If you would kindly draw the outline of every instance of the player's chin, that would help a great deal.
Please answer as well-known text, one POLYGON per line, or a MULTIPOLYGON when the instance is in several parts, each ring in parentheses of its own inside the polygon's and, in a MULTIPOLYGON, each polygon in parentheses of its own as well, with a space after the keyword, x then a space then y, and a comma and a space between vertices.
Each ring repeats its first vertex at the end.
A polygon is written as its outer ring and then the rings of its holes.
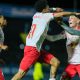
POLYGON ((69 25, 72 29, 74 26, 73 24, 69 24, 69 25))

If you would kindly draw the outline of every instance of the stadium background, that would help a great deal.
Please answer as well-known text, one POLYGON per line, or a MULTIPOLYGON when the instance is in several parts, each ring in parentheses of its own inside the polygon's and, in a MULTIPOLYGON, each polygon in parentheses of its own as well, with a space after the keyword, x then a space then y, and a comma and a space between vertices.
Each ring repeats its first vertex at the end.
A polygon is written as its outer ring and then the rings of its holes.
MULTIPOLYGON (((15 0, 11 1, 7 0, 0 0, 0 14, 4 16, 7 20, 7 25, 4 29, 5 38, 5 42, 3 42, 9 46, 7 47, 9 47, 7 51, 2 51, 2 53, 0 53, 0 58, 4 60, 4 62, 1 66, 3 70, 5 78, 5 80, 10 80, 13 75, 17 72, 20 61, 22 59, 23 55, 23 49, 25 45, 25 43, 23 37, 25 37, 25 33, 26 34, 29 32, 31 24, 32 18, 33 15, 35 11, 34 11, 33 7, 34 3, 38 0, 15 0)), ((46 40, 44 41, 43 46, 42 48, 54 54, 61 62, 60 69, 59 67, 58 74, 61 74, 63 70, 67 63, 67 55, 65 43, 66 39, 64 40, 62 40, 54 42, 50 42, 46 40)), ((80 12, 80 5, 79 7, 80 1, 78 0, 69 0, 71 1, 65 0, 48 0, 50 7, 60 7, 66 10, 71 11, 75 11, 80 12)), ((63 29, 53 21, 50 22, 50 27, 48 33, 48 34, 52 34, 50 35, 61 33, 59 32, 63 31, 63 29)), ((43 71, 45 78, 44 76, 44 80, 47 80, 49 78, 49 74, 50 66, 46 65, 43 64, 43 71)), ((23 80, 33 80, 32 74, 34 67, 33 65, 32 67, 29 71, 27 75, 23 80)), ((64 20, 67 24, 67 21, 65 19, 64 20)), ((58 75, 57 78, 58 80, 58 75)))

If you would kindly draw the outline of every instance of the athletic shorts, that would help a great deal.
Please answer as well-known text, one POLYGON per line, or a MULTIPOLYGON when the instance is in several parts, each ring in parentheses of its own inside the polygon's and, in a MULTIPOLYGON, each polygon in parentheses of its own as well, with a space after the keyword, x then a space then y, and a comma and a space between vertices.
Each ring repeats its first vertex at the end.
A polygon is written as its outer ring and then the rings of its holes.
POLYGON ((80 64, 74 65, 76 64, 70 64, 66 67, 65 71, 69 76, 70 77, 74 77, 78 72, 79 78, 80 76, 80 64))
POLYGON ((0 80, 5 80, 4 77, 2 70, 0 68, 0 80))
POLYGON ((40 62, 44 62, 45 63, 50 64, 50 60, 54 57, 52 54, 42 50, 39 52, 38 51, 36 48, 36 47, 29 46, 25 46, 24 51, 24 56, 20 64, 19 70, 20 69, 24 71, 27 71, 35 62, 39 61, 40 62))

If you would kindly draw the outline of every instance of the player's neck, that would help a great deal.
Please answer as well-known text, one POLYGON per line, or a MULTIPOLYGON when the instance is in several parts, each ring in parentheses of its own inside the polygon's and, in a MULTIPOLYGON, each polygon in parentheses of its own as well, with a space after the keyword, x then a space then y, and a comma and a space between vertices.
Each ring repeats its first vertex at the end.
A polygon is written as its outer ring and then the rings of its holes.
POLYGON ((80 30, 80 25, 78 26, 75 27, 76 30, 80 30))

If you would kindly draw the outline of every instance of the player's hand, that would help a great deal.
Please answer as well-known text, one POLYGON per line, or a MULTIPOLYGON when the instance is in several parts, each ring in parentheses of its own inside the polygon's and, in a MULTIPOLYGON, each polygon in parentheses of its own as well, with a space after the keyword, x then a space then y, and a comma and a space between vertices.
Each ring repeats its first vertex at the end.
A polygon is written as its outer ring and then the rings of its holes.
POLYGON ((75 13, 76 15, 80 15, 80 13, 75 13))
POLYGON ((7 45, 3 45, 2 44, 1 49, 5 50, 9 48, 8 47, 7 45))
POLYGON ((56 12, 62 12, 64 10, 61 8, 56 8, 56 12))

